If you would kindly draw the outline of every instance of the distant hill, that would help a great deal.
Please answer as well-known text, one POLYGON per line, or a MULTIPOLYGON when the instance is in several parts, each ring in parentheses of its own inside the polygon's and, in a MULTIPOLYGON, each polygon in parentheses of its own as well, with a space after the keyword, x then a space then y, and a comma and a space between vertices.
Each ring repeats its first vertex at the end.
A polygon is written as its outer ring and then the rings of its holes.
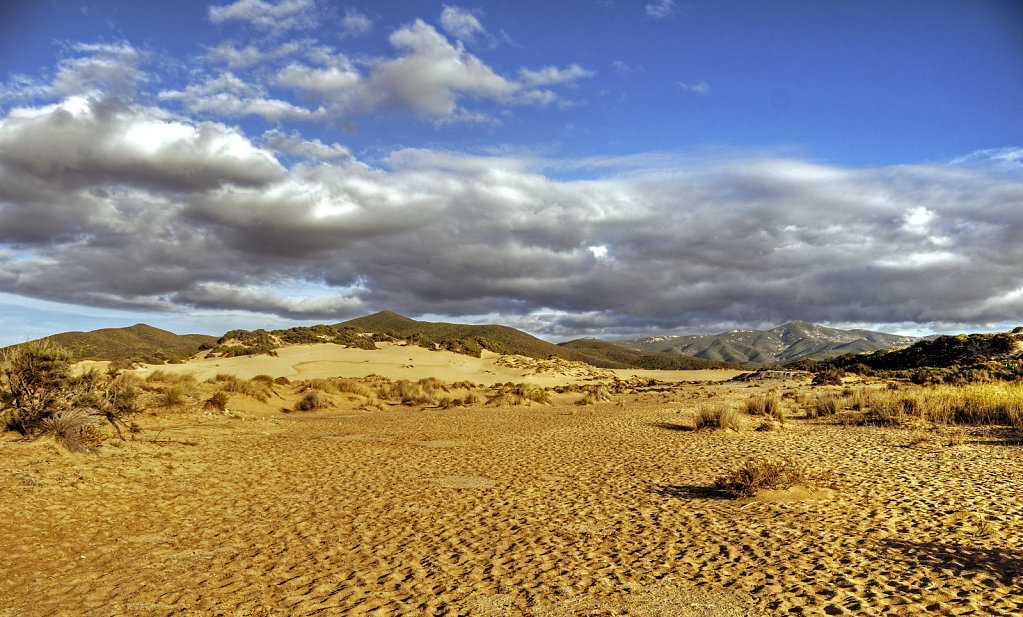
POLYGON ((587 338, 561 343, 562 348, 569 349, 586 356, 587 362, 596 366, 603 366, 608 363, 617 363, 629 368, 638 368, 654 370, 687 370, 720 368, 735 369, 744 368, 738 364, 704 359, 676 353, 644 352, 627 349, 610 342, 587 338))
POLYGON ((587 363, 602 368, 635 368, 680 370, 684 369, 735 368, 731 365, 670 354, 637 353, 612 344, 587 339, 556 345, 510 327, 498 325, 475 325, 417 321, 390 311, 382 312, 336 324, 334 328, 356 328, 366 332, 387 334, 399 338, 431 341, 447 348, 455 349, 471 341, 483 342, 483 347, 496 351, 543 359, 555 357, 587 363))
POLYGON ((683 354, 705 359, 751 365, 767 365, 784 364, 806 359, 824 359, 852 353, 860 353, 914 344, 918 338, 869 331, 860 329, 846 330, 825 327, 802 321, 795 321, 770 330, 736 330, 714 335, 692 335, 653 337, 615 341, 616 345, 639 351, 683 354))
POLYGON ((129 327, 100 329, 88 332, 73 331, 54 335, 46 338, 56 342, 68 349, 74 359, 124 360, 135 359, 142 359, 148 362, 162 362, 178 359, 186 359, 196 353, 201 345, 215 343, 218 337, 195 334, 179 335, 141 323, 129 327))
MULTIPOLYGON (((962 334, 954 336, 943 335, 932 339, 921 340, 909 347, 876 351, 865 354, 848 354, 816 363, 823 366, 833 366, 858 373, 879 373, 910 378, 921 383, 930 382, 950 383, 992 379, 1018 380, 1023 376, 1023 331, 1008 333, 962 334)), ((808 368, 811 361, 803 361, 802 365, 808 368)))

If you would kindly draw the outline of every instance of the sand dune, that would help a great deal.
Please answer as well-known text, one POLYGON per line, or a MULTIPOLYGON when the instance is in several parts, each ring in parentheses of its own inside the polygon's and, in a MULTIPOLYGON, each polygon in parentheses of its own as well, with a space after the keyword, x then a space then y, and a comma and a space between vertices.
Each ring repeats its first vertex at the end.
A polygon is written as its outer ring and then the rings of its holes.
POLYGON ((484 350, 482 359, 447 351, 435 351, 412 345, 378 343, 378 350, 365 350, 330 344, 292 346, 279 349, 277 357, 262 355, 194 360, 187 363, 152 366, 137 370, 141 376, 157 370, 173 373, 192 373, 201 381, 222 373, 232 374, 247 379, 259 374, 298 379, 337 377, 363 377, 374 374, 393 379, 418 380, 427 377, 435 377, 447 382, 466 381, 488 385, 509 382, 527 382, 549 387, 562 384, 612 380, 616 377, 625 378, 637 375, 674 381, 705 381, 729 379, 740 372, 732 370, 682 371, 650 371, 627 369, 611 371, 561 359, 537 360, 521 356, 504 356, 484 350))
MULTIPOLYGON (((186 409, 161 410, 141 420, 149 429, 138 442, 102 447, 98 456, 67 455, 47 441, 0 440, 0 518, 0 617, 95 615, 354 615, 601 616, 1022 614, 1023 608, 1023 461, 1018 448, 974 431, 964 446, 945 447, 938 433, 920 447, 906 447, 909 431, 794 421, 781 430, 732 433, 687 430, 702 400, 741 400, 751 391, 746 386, 702 384, 665 392, 635 393, 598 405, 475 406, 447 409, 395 406, 367 413, 340 396, 336 407, 318 413, 277 413, 290 391, 281 390, 263 407, 229 415, 186 409), (830 478, 823 487, 771 493, 744 500, 726 499, 708 489, 717 476, 752 456, 791 456, 830 478)), ((290 366, 292 377, 323 375, 287 352, 274 364, 262 358, 232 360, 256 373, 290 366)), ((410 348, 401 352, 418 369, 435 354, 410 348)))

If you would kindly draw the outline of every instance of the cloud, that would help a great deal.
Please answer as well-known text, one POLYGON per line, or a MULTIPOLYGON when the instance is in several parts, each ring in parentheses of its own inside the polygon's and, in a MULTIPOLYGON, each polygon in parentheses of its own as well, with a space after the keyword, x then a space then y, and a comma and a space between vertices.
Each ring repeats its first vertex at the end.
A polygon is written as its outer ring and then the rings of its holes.
POLYGON ((346 9, 344 18, 341 19, 342 27, 341 37, 346 38, 360 36, 369 33, 372 29, 372 22, 367 16, 356 9, 350 7, 346 9))
POLYGON ((662 156, 597 161, 547 160, 510 153, 483 156, 424 148, 393 151, 376 166, 358 160, 344 147, 276 129, 265 133, 259 146, 231 126, 179 119, 141 104, 109 109, 90 99, 73 98, 54 105, 15 109, 0 120, 0 173, 9 180, 0 189, 0 291, 50 300, 106 307, 172 311, 192 308, 265 312, 288 317, 333 319, 379 309, 458 316, 496 315, 550 335, 638 333, 659 329, 705 329, 738 324, 778 323, 796 318, 835 323, 982 323, 1015 320, 1023 306, 1023 252, 1016 233, 1023 227, 1023 178, 972 166, 910 165, 873 169, 850 169, 791 159, 753 157, 722 161, 662 156), (596 180, 557 181, 549 172, 587 168, 596 180), (274 156, 295 157, 286 168, 274 156), (284 291, 301 283, 301 293, 284 291))
POLYGON ((432 27, 420 20, 391 33, 392 56, 354 59, 310 40, 273 48, 227 43, 210 51, 227 70, 196 73, 191 84, 151 95, 144 54, 126 44, 75 46, 48 83, 17 79, 7 85, 18 104, 0 112, 0 293, 85 306, 152 311, 250 311, 297 319, 339 319, 375 309, 498 320, 557 336, 710 329, 802 319, 835 323, 1014 323, 1023 310, 1023 247, 1017 237, 1023 226, 1023 179, 1014 147, 972 154, 950 163, 848 168, 774 156, 696 157, 664 153, 552 160, 507 149, 481 154, 422 147, 380 152, 373 161, 360 160, 344 145, 291 128, 247 129, 218 120, 244 115, 318 121, 385 109, 434 119, 487 120, 486 109, 469 107, 482 101, 501 106, 546 104, 558 99, 550 88, 590 76, 578 64, 501 74, 432 27), (280 92, 297 89, 319 106, 298 106, 280 92))
POLYGON ((689 84, 682 82, 678 82, 678 87, 684 91, 691 92, 705 96, 710 95, 711 91, 710 87, 706 81, 702 81, 698 84, 689 84))
POLYGON ((326 115, 326 111, 322 108, 314 110, 298 106, 288 101, 270 98, 263 88, 241 79, 229 71, 215 77, 210 77, 203 83, 192 83, 184 91, 167 90, 159 92, 158 99, 165 101, 181 101, 192 114, 209 114, 226 117, 257 115, 271 122, 278 122, 285 119, 306 121, 320 119, 326 115))
POLYGON ((313 0, 285 0, 275 3, 258 0, 238 0, 232 4, 210 6, 208 13, 210 21, 215 24, 233 20, 245 21, 259 28, 277 31, 312 27, 316 25, 316 19, 313 13, 314 5, 313 0))
POLYGON ((293 55, 304 48, 306 42, 300 41, 288 41, 271 50, 265 51, 253 45, 241 47, 235 41, 225 41, 209 50, 205 57, 208 62, 225 65, 231 70, 248 69, 262 63, 270 62, 293 55))
POLYGON ((519 81, 501 76, 477 57, 465 50, 461 43, 453 44, 434 28, 421 20, 392 32, 388 40, 398 55, 392 58, 377 58, 364 61, 369 71, 363 71, 342 53, 320 58, 327 66, 315 66, 294 62, 278 72, 275 79, 277 84, 315 95, 335 117, 349 117, 380 110, 406 112, 443 121, 491 121, 488 115, 465 108, 461 103, 466 99, 486 100, 502 105, 545 105, 558 100, 555 92, 539 86, 569 83, 592 74, 575 64, 563 69, 549 67, 536 71, 522 70, 519 81))
POLYGON ((655 19, 663 19, 668 17, 676 12, 676 6, 674 0, 658 0, 656 3, 650 3, 645 5, 645 11, 648 16, 655 19))
POLYGON ((519 75, 522 82, 530 86, 544 86, 558 84, 570 83, 580 79, 593 76, 594 73, 583 68, 576 64, 573 64, 563 69, 551 66, 535 71, 524 69, 520 70, 519 75))
POLYGON ((478 35, 486 34, 486 31, 475 15, 471 12, 463 8, 455 6, 445 5, 440 17, 440 23, 445 32, 458 39, 465 41, 471 41, 478 35))

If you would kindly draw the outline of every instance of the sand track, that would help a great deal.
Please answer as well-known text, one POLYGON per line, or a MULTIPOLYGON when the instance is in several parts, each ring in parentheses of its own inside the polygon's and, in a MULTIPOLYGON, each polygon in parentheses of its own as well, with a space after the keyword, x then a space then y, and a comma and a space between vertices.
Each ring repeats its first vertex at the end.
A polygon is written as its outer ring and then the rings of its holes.
POLYGON ((1019 446, 973 438, 965 446, 906 448, 906 431, 800 423, 783 431, 730 434, 671 430, 691 411, 685 402, 655 403, 641 397, 592 407, 470 408, 444 411, 403 408, 378 413, 294 415, 250 421, 183 417, 154 444, 143 443, 90 457, 65 455, 47 443, 0 442, 0 521, 0 616, 77 615, 446 615, 615 616, 830 614, 1023 614, 1023 463, 1019 446), (706 490, 716 476, 754 453, 793 456, 835 478, 830 499, 732 501, 706 490))

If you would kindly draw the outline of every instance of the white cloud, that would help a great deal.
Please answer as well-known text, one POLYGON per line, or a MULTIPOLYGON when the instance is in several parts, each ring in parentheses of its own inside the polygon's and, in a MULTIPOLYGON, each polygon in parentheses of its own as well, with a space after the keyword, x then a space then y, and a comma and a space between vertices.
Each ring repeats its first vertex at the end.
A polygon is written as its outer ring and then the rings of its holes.
POLYGON ((241 48, 234 41, 226 41, 209 50, 205 57, 208 61, 218 64, 223 64, 233 70, 247 69, 257 65, 293 55, 303 49, 305 42, 295 41, 286 42, 273 49, 264 51, 251 44, 241 48))
POLYGON ((697 84, 688 84, 680 81, 677 85, 682 90, 706 96, 706 95, 710 95, 711 91, 710 87, 705 80, 697 84))
POLYGON ((181 101, 193 114, 211 114, 226 117, 234 117, 252 115, 260 116, 271 122, 276 122, 285 119, 310 121, 322 118, 326 113, 324 109, 313 110, 298 106, 288 101, 270 98, 262 88, 245 81, 230 72, 226 72, 215 78, 209 77, 204 83, 193 83, 182 91, 167 90, 159 93, 158 98, 165 101, 181 101))
POLYGON ((553 66, 545 67, 536 71, 525 69, 520 70, 519 75, 522 82, 530 86, 544 86, 558 84, 570 83, 580 79, 593 76, 594 72, 584 69, 576 64, 572 64, 562 70, 553 66))
POLYGON ((675 13, 676 9, 674 0, 659 0, 656 2, 647 4, 645 7, 646 14, 650 17, 656 19, 661 19, 666 18, 675 13))
POLYGON ((354 160, 352 154, 348 148, 336 143, 327 145, 318 139, 308 140, 303 138, 296 132, 286 133, 277 128, 263 134, 264 145, 276 151, 323 161, 335 161, 354 160))
POLYGON ((356 9, 350 7, 346 9, 344 18, 342 18, 342 28, 341 37, 344 38, 360 36, 369 33, 372 29, 372 22, 367 16, 356 9))
POLYGON ((503 105, 546 105, 558 99, 554 92, 537 86, 544 84, 565 83, 590 75, 576 64, 563 69, 550 67, 536 71, 523 70, 520 80, 509 79, 498 74, 477 57, 465 50, 461 43, 453 44, 435 29, 421 20, 391 33, 389 40, 397 53, 394 58, 377 58, 364 61, 369 70, 364 73, 343 55, 337 54, 320 58, 327 66, 316 67, 294 62, 278 72, 275 78, 277 84, 315 94, 336 117, 362 114, 379 109, 410 112, 443 122, 462 121, 493 121, 485 114, 465 107, 459 102, 465 99, 487 100, 503 105))
POLYGON ((276 3, 259 0, 238 0, 232 4, 210 6, 208 13, 211 22, 217 24, 231 20, 245 21, 263 29, 279 31, 300 28, 315 27, 316 19, 313 13, 314 7, 313 0, 282 0, 276 3))
POLYGON ((468 10, 461 7, 445 5, 440 17, 440 23, 445 32, 458 39, 465 41, 472 41, 477 35, 486 34, 486 31, 475 15, 468 10))

